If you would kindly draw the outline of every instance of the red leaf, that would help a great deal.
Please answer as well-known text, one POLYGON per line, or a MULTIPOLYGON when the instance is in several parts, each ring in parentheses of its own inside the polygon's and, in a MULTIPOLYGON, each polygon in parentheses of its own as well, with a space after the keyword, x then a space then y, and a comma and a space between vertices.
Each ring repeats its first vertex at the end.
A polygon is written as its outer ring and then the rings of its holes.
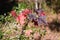
POLYGON ((17 15, 15 11, 13 10, 12 9, 11 13, 13 17, 16 17, 17 15))

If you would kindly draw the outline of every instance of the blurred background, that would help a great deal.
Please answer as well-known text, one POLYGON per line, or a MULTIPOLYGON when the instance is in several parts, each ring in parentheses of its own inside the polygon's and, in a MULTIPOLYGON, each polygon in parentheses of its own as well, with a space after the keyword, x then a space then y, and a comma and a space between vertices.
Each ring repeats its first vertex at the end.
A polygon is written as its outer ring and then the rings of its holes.
MULTIPOLYGON (((25 39, 28 40, 28 38, 25 37, 25 35, 20 35, 22 33, 22 28, 24 28, 24 27, 20 27, 20 24, 16 22, 16 21, 14 17, 12 17, 11 12, 13 10, 16 12, 17 15, 19 15, 20 12, 23 10, 27 8, 27 9, 30 9, 32 11, 32 13, 35 13, 34 11, 35 11, 35 0, 0 0, 0 38, 1 40, 18 40, 19 39, 19 40, 25 40, 25 39)), ((38 31, 40 34, 39 38, 41 38, 41 39, 37 39, 37 40, 60 40, 60 0, 38 0, 38 3, 39 3, 39 9, 41 7, 44 11, 46 15, 46 19, 48 23, 48 25, 44 27, 44 26, 40 27, 41 29, 38 29, 38 31), (46 38, 47 36, 48 38, 46 38), (42 31, 41 30, 42 29, 42 31), (45 35, 45 34, 47 34, 45 35), (41 5, 40 5, 41 4, 41 5)), ((25 29, 25 32, 27 29, 30 29, 30 26, 32 26, 33 25, 34 27, 31 28, 31 30, 34 30, 34 32, 33 33, 31 33, 33 35, 36 32, 37 29, 36 28, 34 28, 36 26, 32 23, 31 22, 28 22, 28 26, 26 26, 27 28, 25 29)), ((32 37, 32 39, 30 39, 31 40, 33 39, 33 36, 31 36, 29 38, 32 37)), ((38 28, 39 28, 39 27, 38 28)), ((23 30, 24 31, 24 30, 23 30)), ((29 31, 28 31, 29 32, 29 31)), ((39 35, 39 34, 38 34, 39 35)), ((36 35, 35 35, 36 36, 36 35)), ((35 38, 36 38, 36 37, 35 38)))

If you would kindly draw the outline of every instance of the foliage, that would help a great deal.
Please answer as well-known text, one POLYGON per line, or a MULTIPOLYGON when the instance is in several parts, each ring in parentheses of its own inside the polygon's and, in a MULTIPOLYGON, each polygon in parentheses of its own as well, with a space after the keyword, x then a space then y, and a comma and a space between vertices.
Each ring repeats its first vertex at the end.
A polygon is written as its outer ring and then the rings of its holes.
POLYGON ((19 40, 30 40, 28 38, 23 35, 20 35, 19 40))
POLYGON ((0 29, 0 39, 2 39, 3 35, 3 33, 0 29))
POLYGON ((47 2, 46 1, 47 6, 49 6, 52 10, 53 8, 55 12, 58 12, 60 9, 60 0, 46 0, 47 2))
POLYGON ((18 13, 24 9, 27 8, 27 4, 23 2, 20 3, 19 2, 17 8, 16 6, 12 9, 16 10, 17 14, 18 13))
MULTIPOLYGON (((1 15, 0 16, 0 22, 5 23, 6 21, 9 22, 14 21, 14 19, 11 15, 9 11, 7 16, 1 15)), ((18 13, 27 7, 28 6, 24 3, 18 3, 18 6, 14 6, 13 9, 14 11, 15 9, 17 13, 18 11, 18 13)))
MULTIPOLYGON (((4 26, 2 26, 2 30, 4 33, 4 37, 3 34, 0 30, 0 38, 3 36, 2 40, 40 40, 38 39, 40 38, 46 34, 46 30, 41 28, 42 27, 43 27, 48 24, 46 18, 47 18, 46 14, 48 14, 44 12, 47 11, 51 13, 50 9, 47 7, 46 3, 43 3, 42 5, 42 9, 41 9, 34 11, 30 10, 34 7, 34 3, 29 4, 31 5, 24 3, 26 2, 20 2, 22 3, 18 3, 18 6, 14 6, 14 8, 10 11, 12 12, 9 12, 8 16, 6 16, 0 15, 0 18, 1 22, 5 22, 4 26), (43 9, 45 10, 42 10, 43 9), (4 39, 4 38, 5 38, 6 39, 4 39)), ((54 13, 53 10, 52 12, 54 13)))

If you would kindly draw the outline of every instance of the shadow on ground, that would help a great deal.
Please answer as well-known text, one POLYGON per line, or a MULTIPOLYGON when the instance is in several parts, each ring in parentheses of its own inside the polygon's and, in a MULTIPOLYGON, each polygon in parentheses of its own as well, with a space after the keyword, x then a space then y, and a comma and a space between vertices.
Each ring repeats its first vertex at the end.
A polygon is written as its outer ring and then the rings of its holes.
POLYGON ((52 31, 60 32, 60 23, 59 23, 55 21, 55 22, 50 23, 49 26, 49 27, 51 30, 52 31))

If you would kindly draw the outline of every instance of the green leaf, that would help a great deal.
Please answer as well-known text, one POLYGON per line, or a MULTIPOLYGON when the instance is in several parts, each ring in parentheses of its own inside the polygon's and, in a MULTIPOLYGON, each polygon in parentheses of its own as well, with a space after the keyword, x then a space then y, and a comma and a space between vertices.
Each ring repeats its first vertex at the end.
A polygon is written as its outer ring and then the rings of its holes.
POLYGON ((0 39, 2 39, 3 35, 3 33, 0 29, 0 39))

